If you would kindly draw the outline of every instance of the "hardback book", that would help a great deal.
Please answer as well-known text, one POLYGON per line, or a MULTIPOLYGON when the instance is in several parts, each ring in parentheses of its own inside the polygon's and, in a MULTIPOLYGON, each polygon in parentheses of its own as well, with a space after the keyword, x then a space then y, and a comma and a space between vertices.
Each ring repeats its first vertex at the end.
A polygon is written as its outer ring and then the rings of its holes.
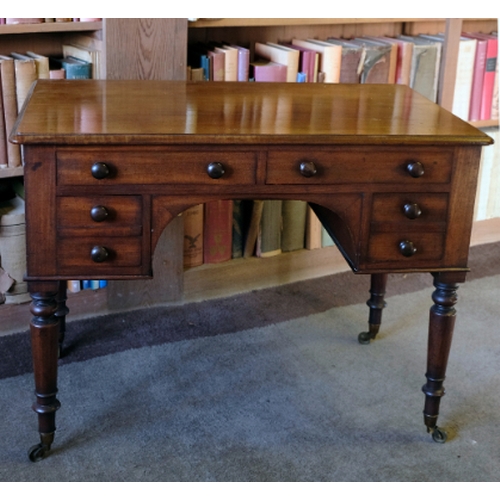
POLYGON ((256 248, 259 235, 264 204, 264 200, 253 200, 251 213, 249 226, 244 246, 243 256, 247 258, 255 255, 256 248))
POLYGON ((498 120, 499 118, 499 66, 500 66, 497 61, 497 65, 494 86, 493 95, 492 99, 491 118, 493 120, 498 120))
POLYGON ((250 65, 250 75, 253 81, 258 82, 287 82, 287 66, 272 61, 260 60, 258 61, 253 61, 250 65))
POLYGON ((238 50, 229 46, 225 45, 223 46, 215 47, 214 52, 222 52, 224 55, 224 81, 238 81, 238 50))
POLYGON ((33 59, 35 61, 37 73, 37 79, 50 79, 49 64, 49 59, 47 56, 41 55, 31 51, 27 51, 26 55, 33 59))
POLYGON ((322 225, 317 216, 310 206, 307 207, 306 220, 305 249, 311 250, 321 248, 322 244, 322 225))
POLYGON ((79 280, 68 280, 67 283, 67 288, 69 292, 73 293, 77 293, 81 291, 81 281, 79 280))
MULTIPOLYGON (((458 54, 452 106, 452 111, 455 115, 464 120, 468 120, 470 108, 476 50, 477 42, 474 38, 460 37, 458 49, 458 54)), ((441 34, 436 35, 422 35, 422 37, 430 40, 434 40, 442 44, 445 42, 445 37, 441 34)))
POLYGON ((272 43, 264 43, 256 42, 254 47, 255 55, 261 58, 286 66, 287 70, 286 77, 286 82, 297 82, 297 74, 299 70, 299 63, 300 53, 298 50, 292 49, 283 45, 272 43))
POLYGON ((32 85, 37 80, 37 70, 35 61, 31 58, 25 55, 13 52, 11 55, 14 60, 14 64, 16 87, 16 99, 18 112, 20 112, 23 105, 32 85))
POLYGON ((365 54, 365 49, 358 45, 350 43, 348 40, 337 38, 328 38, 328 42, 342 46, 342 53, 340 77, 340 83, 360 83, 361 73, 362 73, 365 54))
POLYGON ((8 168, 7 138, 5 123, 5 118, 3 109, 3 105, 2 90, 0 85, 0 169, 8 168))
POLYGON ((183 216, 184 230, 183 253, 183 262, 186 269, 202 265, 204 260, 203 253, 204 209, 203 204, 198 204, 184 211, 183 216))
MULTIPOLYGON (((7 139, 17 118, 17 109, 16 88, 15 77, 14 60, 12 57, 0 55, 0 77, 1 93, 3 101, 3 109, 6 133, 7 139)), ((15 168, 21 166, 21 155, 19 145, 7 141, 7 147, 8 167, 15 168)))
POLYGON ((260 229, 257 246, 256 255, 262 258, 276 256, 282 252, 282 204, 283 204, 282 200, 264 200, 261 221, 260 229))
POLYGON ((304 40, 300 39, 293 39, 292 44, 318 52, 320 56, 318 80, 322 80, 325 83, 339 83, 340 79, 342 58, 342 48, 341 46, 324 41, 312 39, 308 39, 304 40))
POLYGON ((410 86, 410 81, 412 61, 413 47, 414 46, 413 42, 396 38, 382 37, 388 41, 396 43, 398 48, 397 53, 397 61, 396 68, 395 83, 410 86))
POLYGON ((231 259, 232 251, 233 202, 234 200, 218 200, 205 203, 204 208, 204 241, 203 245, 204 263, 220 263, 231 259))
POLYGON ((476 40, 476 49, 474 61, 474 65, 469 112, 469 121, 476 121, 480 119, 481 108, 481 104, 483 93, 483 89, 484 75, 486 62, 487 40, 485 39, 469 37, 472 39, 476 40))
POLYGON ((351 43, 357 45, 365 49, 365 54, 363 62, 363 69, 361 75, 360 83, 390 83, 391 59, 392 45, 386 44, 380 44, 368 39, 356 38, 349 41, 351 43))
POLYGON ((412 64, 409 86, 433 102, 437 101, 438 84, 442 44, 417 36, 412 36, 400 35, 399 38, 413 43, 412 64))
POLYGON ((493 101, 493 97, 496 73, 498 50, 498 39, 497 35, 491 35, 479 33, 467 33, 467 36, 473 37, 477 39, 482 39, 487 41, 486 57, 486 61, 483 80, 483 94, 481 102, 480 120, 489 120, 491 117, 491 112, 493 101))
POLYGON ((245 243, 248 233, 252 211, 252 200, 241 199, 239 200, 233 200, 233 218, 232 241, 232 259, 243 257, 245 243))
POLYGON ((396 78, 398 59, 398 45, 395 40, 388 37, 365 36, 358 39, 367 40, 367 41, 380 46, 385 46, 389 45, 391 49, 389 53, 390 57, 389 67, 388 82, 386 83, 392 84, 396 83, 396 78))
POLYGON ((61 59, 61 67, 65 70, 66 74, 66 79, 91 79, 91 63, 69 56, 61 59))
POLYGON ((44 22, 46 20, 43 18, 6 18, 6 24, 39 24, 44 22))
POLYGON ((327 247, 334 246, 334 242, 332 238, 325 228, 325 227, 322 226, 321 233, 322 243, 322 247, 327 247))
POLYGON ((306 202, 299 200, 283 200, 282 205, 282 235, 281 239, 282 251, 286 252, 299 250, 305 248, 305 238, 307 211, 308 206, 306 202))
POLYGON ((237 77, 237 81, 248 81, 249 77, 250 55, 250 51, 248 48, 237 45, 230 45, 230 47, 237 49, 238 53, 237 77))
POLYGON ((214 47, 214 50, 208 50, 207 54, 210 61, 211 68, 209 80, 212 81, 225 81, 225 54, 222 52, 218 52, 214 47))

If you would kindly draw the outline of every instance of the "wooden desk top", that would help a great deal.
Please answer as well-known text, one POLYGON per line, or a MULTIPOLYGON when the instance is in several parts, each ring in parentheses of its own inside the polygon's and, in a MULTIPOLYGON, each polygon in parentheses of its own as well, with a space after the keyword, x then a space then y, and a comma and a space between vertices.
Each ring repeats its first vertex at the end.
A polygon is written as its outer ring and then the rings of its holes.
POLYGON ((405 86, 397 85, 377 85, 245 83, 77 80, 39 80, 34 87, 29 104, 22 112, 11 136, 13 142, 24 144, 212 144, 406 144, 411 145, 467 144, 484 145, 492 142, 490 137, 405 86))

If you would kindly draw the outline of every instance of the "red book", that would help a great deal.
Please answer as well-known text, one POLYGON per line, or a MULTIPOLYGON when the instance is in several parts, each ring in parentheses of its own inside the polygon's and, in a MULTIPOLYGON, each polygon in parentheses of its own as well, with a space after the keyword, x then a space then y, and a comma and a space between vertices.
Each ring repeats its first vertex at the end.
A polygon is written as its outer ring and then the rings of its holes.
POLYGON ((204 263, 217 263, 230 260, 232 255, 232 236, 233 214, 233 200, 218 200, 205 203, 204 214, 204 240, 203 247, 204 263))
POLYGON ((483 90, 480 114, 480 120, 489 120, 491 117, 491 112, 494 86, 498 51, 498 37, 495 35, 491 35, 479 33, 467 33, 466 36, 487 41, 486 60, 483 83, 483 90))
POLYGON ((251 68, 253 71, 253 77, 255 82, 286 82, 287 76, 287 67, 282 64, 270 61, 255 61, 250 64, 251 68))
MULTIPOLYGON (((477 41, 472 85, 470 106, 469 115, 469 121, 476 121, 480 119, 481 108, 481 104, 483 92, 484 75, 486 63, 487 40, 483 39, 476 39, 477 41)), ((475 38, 466 34, 464 34, 469 38, 475 38)))

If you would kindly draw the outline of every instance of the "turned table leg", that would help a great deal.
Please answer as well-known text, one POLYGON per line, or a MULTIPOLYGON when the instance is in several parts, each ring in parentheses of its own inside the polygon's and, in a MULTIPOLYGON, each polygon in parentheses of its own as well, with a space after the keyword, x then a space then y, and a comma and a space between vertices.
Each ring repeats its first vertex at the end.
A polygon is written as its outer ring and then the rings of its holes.
POLYGON ((32 408, 38 415, 38 422, 40 437, 40 443, 32 447, 29 452, 29 460, 36 461, 43 459, 50 449, 54 438, 55 429, 55 414, 61 405, 56 397, 57 391, 57 370, 59 346, 59 326, 60 322, 56 315, 58 306, 56 301, 59 290, 59 282, 30 282, 29 288, 32 299, 31 311, 33 316, 30 327, 35 385, 36 400, 32 408))
POLYGON ((369 318, 369 332, 361 332, 358 337, 358 341, 362 344, 369 344, 371 340, 375 338, 379 331, 381 323, 383 309, 386 304, 384 300, 388 274, 372 274, 371 276, 370 299, 366 302, 370 309, 369 318))
POLYGON ((434 303, 430 311, 427 364, 427 370, 426 374, 427 382, 422 389, 425 395, 424 420, 428 432, 432 433, 433 439, 437 442, 444 443, 447 438, 446 433, 437 426, 437 421, 441 397, 445 394, 443 385, 451 344, 455 321, 456 312, 454 306, 457 301, 457 295, 458 283, 465 282, 465 273, 457 272, 433 273, 435 290, 432 296, 434 303))

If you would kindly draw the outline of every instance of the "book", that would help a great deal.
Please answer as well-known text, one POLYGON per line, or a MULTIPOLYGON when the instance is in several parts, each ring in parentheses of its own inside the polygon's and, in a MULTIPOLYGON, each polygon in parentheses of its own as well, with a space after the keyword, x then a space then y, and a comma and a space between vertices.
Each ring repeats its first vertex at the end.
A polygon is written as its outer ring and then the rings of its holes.
POLYGON ((321 234, 322 230, 322 225, 319 219, 310 206, 307 207, 306 220, 305 249, 311 250, 321 248, 322 244, 321 242, 322 238, 321 234))
POLYGON ((6 23, 4 24, 39 24, 44 22, 46 20, 43 18, 6 18, 6 23))
POLYGON ((249 77, 250 54, 250 50, 248 48, 237 45, 230 45, 230 47, 237 49, 238 53, 237 76, 237 80, 241 82, 242 81, 248 81, 249 77))
POLYGON ((492 120, 499 120, 499 65, 497 61, 496 73, 493 90, 491 117, 492 120))
POLYGON ((466 33, 466 36, 478 39, 486 40, 487 44, 486 55, 486 60, 483 79, 483 92, 481 101, 480 120, 489 120, 491 117, 491 112, 493 101, 493 96, 496 72, 498 52, 498 39, 497 35, 491 35, 479 33, 466 33))
POLYGON ((350 40, 350 43, 363 47, 365 51, 363 62, 363 68, 361 74, 360 83, 390 83, 392 45, 383 43, 376 42, 372 40, 363 38, 355 38, 350 40))
POLYGON ((358 45, 350 43, 346 40, 337 38, 328 38, 329 43, 340 45, 342 48, 342 52, 340 74, 340 83, 360 83, 360 78, 363 67, 363 65, 365 54, 364 48, 358 45))
MULTIPOLYGON (((471 100, 475 58, 477 42, 475 39, 461 36, 459 40, 458 53, 452 105, 452 112, 457 116, 464 120, 468 120, 471 100)), ((422 37, 431 40, 444 44, 445 38, 442 33, 437 35, 422 35, 422 37)))
POLYGON ((287 68, 286 77, 286 82, 297 82, 297 74, 299 70, 299 63, 300 53, 298 50, 292 49, 283 45, 272 43, 264 43, 256 42, 254 47, 255 55, 267 60, 283 65, 287 68))
POLYGON ((68 57, 64 57, 60 60, 61 66, 65 71, 66 79, 91 79, 91 63, 69 56, 68 57))
POLYGON ((287 82, 287 67, 284 65, 270 61, 260 60, 258 61, 253 61, 250 65, 250 75, 252 80, 256 82, 287 82))
POLYGON ((248 232, 252 210, 252 201, 245 199, 233 200, 233 217, 232 240, 232 259, 243 257, 246 239, 248 232))
POLYGON ((41 55, 31 51, 27 51, 26 55, 34 60, 36 65, 37 75, 37 79, 50 79, 49 68, 49 59, 47 56, 41 55))
POLYGON ((398 53, 399 47, 395 40, 388 37, 368 36, 359 37, 359 39, 381 46, 390 46, 389 59, 389 67, 388 82, 386 83, 392 84, 396 83, 396 78, 398 59, 398 53))
POLYGON ((217 200, 205 203, 204 208, 204 236, 203 247, 204 263, 220 263, 231 259, 232 252, 233 200, 217 200))
POLYGON ((437 101, 438 84, 442 44, 417 36, 400 35, 399 38, 413 43, 412 62, 410 77, 410 87, 418 92, 433 102, 437 101))
MULTIPOLYGON (((0 169, 8 168, 8 163, 7 140, 7 135, 5 123, 5 117, 3 109, 2 89, 0 85, 0 169)), ((0 264, 1 262, 1 255, 0 257, 0 264)))
POLYGON ((198 204, 186 210, 183 214, 184 231, 183 252, 184 269, 192 268, 203 264, 203 241, 204 219, 204 208, 203 204, 198 204))
POLYGON ((484 75, 486 62, 487 40, 485 39, 470 37, 476 40, 476 50, 475 54, 472 84, 468 119, 471 121, 476 121, 480 119, 481 108, 481 104, 483 93, 483 89, 484 75))
POLYGON ((33 59, 25 55, 13 52, 11 55, 14 60, 15 79, 16 87, 16 99, 18 112, 20 112, 33 83, 37 80, 37 73, 36 64, 33 59))
POLYGON ((215 52, 222 52, 224 55, 224 81, 238 81, 238 49, 226 45, 214 48, 215 52))
POLYGON ((319 71, 323 76, 322 78, 325 83, 339 83, 340 81, 342 54, 342 46, 324 41, 312 39, 303 40, 294 38, 291 44, 313 50, 320 54, 319 59, 319 71))
POLYGON ((298 200, 283 200, 282 207, 282 251, 286 252, 299 250, 305 248, 305 238, 307 209, 308 207, 306 202, 298 200))
POLYGON ((309 49, 291 44, 283 44, 288 47, 300 51, 299 64, 299 73, 305 75, 305 82, 313 83, 317 81, 317 77, 319 65, 319 53, 310 49, 309 49))
POLYGON ((251 213, 249 226, 244 246, 243 256, 246 258, 253 256, 255 253, 260 230, 262 214, 263 210, 264 202, 263 200, 253 200, 251 213))
POLYGON ((81 284, 80 280, 68 280, 67 283, 67 288, 69 292, 73 293, 77 293, 81 291, 81 284))
POLYGON ((100 79, 100 55, 101 51, 96 49, 91 49, 79 44, 74 43, 72 44, 62 44, 63 58, 72 57, 77 59, 91 64, 92 73, 90 78, 96 79, 100 79))
POLYGON ((262 212, 260 230, 257 245, 256 255, 263 258, 275 256, 282 252, 282 208, 283 200, 264 200, 262 212))
MULTIPOLYGON (((1 93, 3 101, 3 107, 6 135, 7 139, 10 134, 17 118, 17 106, 14 61, 12 57, 0 55, 0 75, 1 93)), ((7 147, 8 167, 15 168, 21 166, 21 155, 19 145, 7 141, 7 147)))

